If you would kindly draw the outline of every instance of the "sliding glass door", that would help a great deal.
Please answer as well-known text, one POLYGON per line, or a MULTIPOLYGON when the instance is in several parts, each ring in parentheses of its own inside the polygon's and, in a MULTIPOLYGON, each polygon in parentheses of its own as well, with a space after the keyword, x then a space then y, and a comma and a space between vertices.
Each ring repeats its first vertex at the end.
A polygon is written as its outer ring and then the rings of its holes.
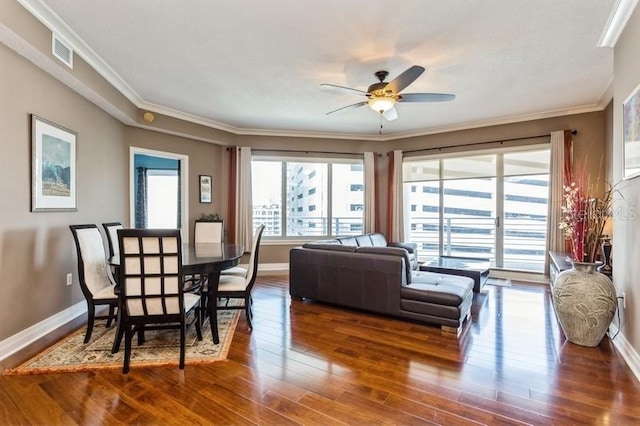
POLYGON ((410 240, 419 244, 421 260, 440 255, 490 259, 495 268, 542 272, 544 264, 546 236, 549 159, 549 149, 539 148, 523 151, 486 153, 477 155, 406 158, 404 164, 405 222, 407 226, 410 240))

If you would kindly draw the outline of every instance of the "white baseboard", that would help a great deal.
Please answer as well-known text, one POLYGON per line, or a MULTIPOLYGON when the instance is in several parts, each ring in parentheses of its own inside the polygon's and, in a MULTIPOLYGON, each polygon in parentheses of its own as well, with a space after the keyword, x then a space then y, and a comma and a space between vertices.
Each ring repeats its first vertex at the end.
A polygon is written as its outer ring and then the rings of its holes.
POLYGON ((639 382, 640 380, 640 356, 622 333, 619 333, 619 329, 616 325, 612 324, 610 326, 609 336, 616 336, 612 341, 616 348, 625 360, 627 364, 639 382))
POLYGON ((289 270, 289 263, 263 263, 258 265, 258 270, 261 274, 268 275, 275 275, 284 274, 284 273, 288 274, 289 270))
POLYGON ((0 361, 17 352, 32 343, 83 314, 87 312, 87 306, 85 301, 82 301, 12 336, 0 342, 0 361))

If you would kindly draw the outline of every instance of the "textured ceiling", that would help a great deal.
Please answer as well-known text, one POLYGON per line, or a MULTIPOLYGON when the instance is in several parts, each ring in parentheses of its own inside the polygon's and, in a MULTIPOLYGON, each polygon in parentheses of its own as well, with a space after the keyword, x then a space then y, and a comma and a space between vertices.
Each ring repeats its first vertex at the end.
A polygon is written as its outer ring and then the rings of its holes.
POLYGON ((392 122, 383 121, 385 135, 409 135, 599 109, 612 77, 613 51, 596 46, 616 0, 449 0, 346 0, 274 0, 268 1, 158 0, 42 0, 128 87, 128 95, 138 106, 179 117, 186 117, 240 133, 282 133, 293 132, 361 136, 378 135, 381 117, 368 108, 349 109, 327 116, 325 112, 363 100, 364 96, 320 87, 323 82, 363 89, 376 81, 373 72, 388 69, 390 80, 415 63, 428 70, 403 92, 444 92, 458 95, 455 101, 447 103, 398 103, 398 119, 392 122))

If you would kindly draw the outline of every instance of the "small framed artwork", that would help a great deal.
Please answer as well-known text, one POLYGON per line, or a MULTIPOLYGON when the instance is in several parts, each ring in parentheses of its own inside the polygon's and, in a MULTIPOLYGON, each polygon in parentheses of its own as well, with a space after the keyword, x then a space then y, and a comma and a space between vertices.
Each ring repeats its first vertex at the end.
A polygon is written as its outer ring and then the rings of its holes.
POLYGON ((31 168, 32 180, 31 189, 32 195, 31 212, 48 211, 77 211, 76 185, 77 181, 76 149, 77 139, 77 133, 32 114, 31 118, 32 160, 31 168))
POLYGON ((626 179, 635 177, 640 175, 640 85, 638 85, 623 103, 623 146, 624 168, 624 178, 626 179))
POLYGON ((200 203, 212 203, 212 177, 208 175, 200 175, 199 178, 200 199, 200 203))

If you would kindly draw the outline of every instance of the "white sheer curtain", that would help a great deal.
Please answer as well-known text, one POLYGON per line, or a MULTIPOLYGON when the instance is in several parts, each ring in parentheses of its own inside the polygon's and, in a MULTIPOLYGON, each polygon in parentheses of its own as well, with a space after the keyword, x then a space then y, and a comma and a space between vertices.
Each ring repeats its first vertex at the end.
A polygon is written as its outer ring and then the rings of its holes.
POLYGON ((390 220, 391 228, 390 235, 387 237, 392 241, 400 242, 404 241, 403 198, 403 165, 402 161, 403 157, 403 153, 400 149, 393 152, 393 164, 392 181, 390 187, 389 199, 391 204, 391 216, 390 220))
POLYGON ((372 152, 365 152, 364 155, 364 233, 371 233, 376 231, 375 226, 376 211, 375 198, 375 154, 372 152))
MULTIPOLYGON (((571 159, 565 158, 565 131, 557 131, 551 132, 550 139, 551 148, 550 151, 550 167, 548 209, 547 238, 547 250, 563 252, 565 247, 564 237, 559 227, 562 214, 562 209, 563 195, 565 180, 566 162, 571 159)), ((547 276, 549 273, 549 257, 545 255, 545 260, 544 271, 547 276)))
POLYGON ((252 247, 253 224, 252 221, 252 193, 251 170, 251 147, 240 147, 238 155, 236 203, 236 224, 235 239, 236 243, 244 245, 246 252, 252 247))

